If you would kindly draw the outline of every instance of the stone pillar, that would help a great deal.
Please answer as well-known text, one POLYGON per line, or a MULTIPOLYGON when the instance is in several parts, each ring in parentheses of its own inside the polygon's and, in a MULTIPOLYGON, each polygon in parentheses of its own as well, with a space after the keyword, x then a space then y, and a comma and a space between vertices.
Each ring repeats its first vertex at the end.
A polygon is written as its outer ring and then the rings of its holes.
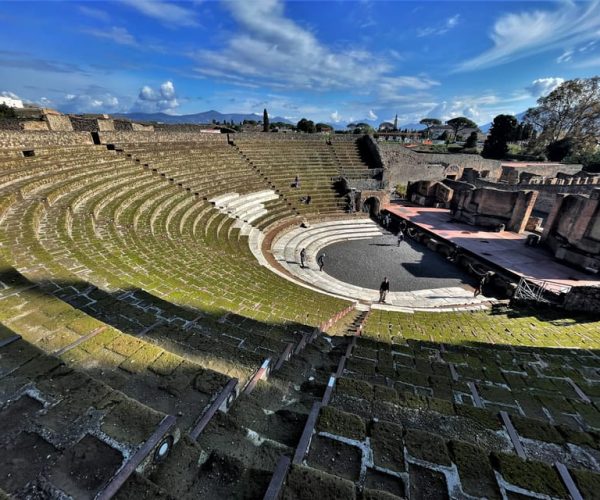
POLYGON ((518 194, 511 218, 508 224, 507 229, 521 234, 525 229, 527 223, 533 209, 538 195, 538 191, 518 191, 518 194))
POLYGON ((541 241, 545 241, 549 237, 554 226, 557 221, 557 217, 561 210, 562 204, 566 194, 556 194, 556 200, 546 220, 541 238, 541 241))
POLYGON ((579 241, 583 238, 592 218, 593 217, 600 202, 600 189, 594 189, 591 193, 589 199, 584 204, 583 208, 576 221, 569 235, 569 240, 575 242, 579 241))

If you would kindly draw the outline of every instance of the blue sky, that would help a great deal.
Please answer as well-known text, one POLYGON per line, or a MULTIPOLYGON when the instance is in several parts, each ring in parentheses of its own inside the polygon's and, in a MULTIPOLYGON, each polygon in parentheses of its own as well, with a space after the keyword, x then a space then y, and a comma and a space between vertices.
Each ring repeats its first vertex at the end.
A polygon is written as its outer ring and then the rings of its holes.
POLYGON ((296 120, 305 117, 318 121, 343 122, 364 119, 390 122, 397 113, 400 123, 413 123, 426 116, 447 119, 464 114, 482 125, 500 113, 518 113, 535 104, 536 99, 566 79, 600 74, 600 2, 468 1, 320 1, 246 0, 168 2, 147 0, 97 1, 0 2, 0 92, 69 112, 96 112, 161 111, 176 115, 210 110, 261 113, 266 106, 270 114, 296 120))

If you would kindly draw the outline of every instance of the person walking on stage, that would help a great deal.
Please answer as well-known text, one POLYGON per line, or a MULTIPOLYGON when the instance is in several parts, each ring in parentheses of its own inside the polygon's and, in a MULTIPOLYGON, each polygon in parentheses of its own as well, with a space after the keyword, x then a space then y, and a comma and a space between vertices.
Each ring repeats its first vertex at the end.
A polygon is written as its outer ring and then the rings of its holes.
POLYGON ((389 282, 386 276, 384 279, 381 284, 379 290, 380 294, 379 303, 385 303, 385 299, 389 290, 389 282))
POLYGON ((397 246, 399 247, 404 240, 405 236, 404 237, 404 233, 401 228, 398 233, 397 240, 397 246))
POLYGON ((319 266, 319 270, 322 271, 323 271, 324 265, 324 260, 325 254, 322 254, 318 257, 317 262, 319 266))
POLYGON ((306 249, 304 248, 303 247, 300 253, 301 267, 302 268, 306 267, 305 266, 306 253, 306 249))

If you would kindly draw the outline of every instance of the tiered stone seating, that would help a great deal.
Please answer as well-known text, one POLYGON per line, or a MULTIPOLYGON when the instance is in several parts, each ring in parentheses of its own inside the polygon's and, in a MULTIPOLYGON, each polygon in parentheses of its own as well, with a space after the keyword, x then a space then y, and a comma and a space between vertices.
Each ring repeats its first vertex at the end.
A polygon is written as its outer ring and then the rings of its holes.
POLYGON ((246 140, 241 136, 234 139, 237 148, 256 170, 260 174, 273 185, 276 190, 288 199, 299 212, 305 214, 316 213, 321 214, 340 212, 346 208, 346 201, 344 197, 340 197, 336 191, 334 181, 340 174, 340 166, 331 146, 326 143, 325 138, 321 141, 309 140, 274 141, 246 140), (305 204, 300 199, 311 196, 310 206, 305 204), (297 175, 300 182, 300 187, 296 188, 293 184, 297 175))
POLYGON ((164 413, 129 397, 106 381, 116 363, 132 371, 136 360, 115 354, 127 345, 121 332, 109 329, 59 300, 42 292, 5 263, 0 260, 0 424, 2 428, 0 439, 0 489, 16 497, 57 498, 60 494, 75 497, 93 497, 108 487, 125 464, 147 443, 154 443, 145 453, 151 455, 159 441, 173 442, 176 436, 170 423, 157 435, 157 429, 170 422, 164 413), (84 357, 91 359, 94 368, 83 364, 84 357), (103 344, 112 357, 102 353, 103 344), (152 441, 152 435, 160 439, 152 441))
POLYGON ((464 498, 469 495, 479 498, 593 498, 600 479, 597 457, 600 450, 597 389, 598 357, 589 349, 598 349, 600 322, 586 323, 584 318, 561 322, 553 313, 512 317, 479 313, 426 315, 371 311, 362 334, 349 346, 328 386, 334 388, 313 411, 314 426, 305 426, 305 436, 312 437, 308 446, 299 446, 282 488, 282 498, 310 498, 325 492, 346 498, 464 498), (547 349, 553 335, 559 335, 570 348, 547 349), (523 347, 514 342, 518 330, 523 330, 523 347))
POLYGON ((330 332, 339 336, 316 335, 315 326, 331 323, 351 303, 298 286, 259 265, 247 245, 259 233, 258 224, 269 224, 295 214, 281 198, 269 200, 271 186, 244 159, 239 161, 228 187, 226 163, 242 156, 228 145, 153 144, 118 144, 119 153, 101 146, 43 147, 26 159, 8 150, 0 156, 0 439, 0 490, 18 497, 93 497, 124 482, 116 498, 262 498, 270 484, 281 483, 282 498, 377 498, 410 497, 567 498, 566 476, 585 498, 598 492, 599 430, 598 321, 588 318, 561 319, 557 314, 400 314, 381 310, 353 311, 330 332), (254 227, 244 236, 240 222, 251 218, 259 199, 268 213, 251 221, 254 227), (159 451, 163 445, 173 450, 165 458, 159 451))

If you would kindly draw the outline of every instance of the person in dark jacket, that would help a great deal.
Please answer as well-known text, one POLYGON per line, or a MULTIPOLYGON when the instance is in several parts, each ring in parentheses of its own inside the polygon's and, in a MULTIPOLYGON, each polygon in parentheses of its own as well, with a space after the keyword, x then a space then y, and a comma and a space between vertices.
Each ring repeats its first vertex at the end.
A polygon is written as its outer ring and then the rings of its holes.
POLYGON ((323 271, 324 265, 324 260, 325 254, 320 254, 317 260, 317 262, 319 266, 319 270, 322 271, 323 271))
POLYGON ((385 303, 385 299, 389 290, 389 282, 386 276, 384 279, 381 284, 379 290, 380 294, 379 303, 385 303))
POLYGON ((304 248, 303 247, 300 253, 301 267, 302 268, 306 267, 305 266, 306 254, 306 249, 304 248))

